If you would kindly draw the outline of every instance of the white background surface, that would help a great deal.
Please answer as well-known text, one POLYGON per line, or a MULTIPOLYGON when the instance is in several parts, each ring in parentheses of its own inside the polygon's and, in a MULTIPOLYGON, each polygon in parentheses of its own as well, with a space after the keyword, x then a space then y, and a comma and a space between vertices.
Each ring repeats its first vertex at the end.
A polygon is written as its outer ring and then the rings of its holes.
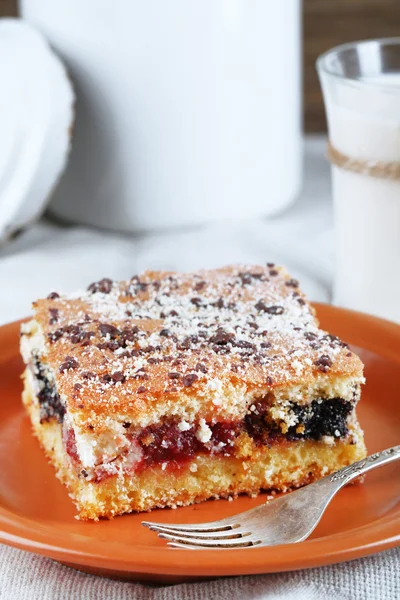
MULTIPOLYGON (((189 269, 235 262, 281 262, 287 265, 313 299, 326 300, 330 298, 333 267, 333 225, 330 201, 329 168, 323 156, 325 144, 323 140, 313 139, 306 142, 306 170, 304 192, 294 206, 283 215, 266 221, 227 222, 188 231, 178 231, 144 237, 119 236, 88 229, 55 225, 49 222, 41 222, 16 240, 0 250, 0 280, 2 287, 0 298, 0 319, 2 323, 28 315, 31 301, 54 290, 72 291, 102 277, 123 278, 147 268, 189 269)), ((334 600, 392 600, 400 598, 399 548, 351 563, 303 572, 240 578, 155 589, 137 584, 120 583, 84 575, 61 566, 48 559, 0 546, 0 596, 1 600, 128 599, 162 600, 183 599, 195 600, 212 599, 276 599, 295 600, 327 598, 334 600)))

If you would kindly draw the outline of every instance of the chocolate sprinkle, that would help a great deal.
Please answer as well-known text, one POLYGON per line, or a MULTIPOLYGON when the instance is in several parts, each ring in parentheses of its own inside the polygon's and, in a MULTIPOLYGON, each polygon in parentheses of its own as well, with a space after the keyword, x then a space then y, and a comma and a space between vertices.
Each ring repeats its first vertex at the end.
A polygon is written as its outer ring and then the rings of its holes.
POLYGON ((168 376, 170 379, 176 379, 174 380, 181 378, 181 374, 177 372, 170 372, 169 371, 168 376))
POLYGON ((226 332, 226 331, 221 328, 219 329, 218 329, 216 334, 210 338, 210 342, 219 345, 224 345, 231 341, 235 337, 233 333, 226 332))
POLYGON ((260 344, 261 348, 266 349, 267 349, 271 348, 272 344, 269 342, 263 342, 260 344))
POLYGON ((294 279, 290 279, 285 282, 285 285, 288 287, 298 288, 299 287, 299 283, 298 280, 294 279))
POLYGON ((116 339, 121 333, 121 331, 116 327, 110 324, 105 324, 101 323, 98 328, 99 328, 100 333, 103 337, 110 336, 111 339, 116 339))
POLYGON ((191 387, 196 380, 198 380, 198 375, 194 373, 190 373, 186 375, 185 375, 183 379, 183 383, 185 387, 191 387))
POLYGON ((109 341, 111 342, 106 342, 98 344, 97 343, 97 348, 101 349, 99 350, 107 349, 114 353, 119 347, 119 346, 118 342, 114 341, 109 341))
POLYGON ((195 292, 196 291, 200 291, 206 286, 206 282, 203 280, 198 282, 197 282, 194 287, 195 292))
POLYGON ((190 300, 191 304, 195 305, 195 306, 199 307, 201 306, 203 301, 202 300, 200 297, 192 297, 190 300))
POLYGON ((316 360, 314 364, 319 367, 319 371, 326 372, 332 365, 333 364, 331 358, 327 355, 322 355, 316 360))
POLYGON ((274 315, 280 315, 284 313, 284 308, 281 306, 277 305, 267 306, 261 299, 255 306, 255 307, 258 311, 263 312, 274 315))
POLYGON ((304 336, 307 340, 312 341, 316 340, 318 336, 317 335, 316 333, 306 331, 305 333, 304 331, 304 336))
POLYGON ((104 374, 100 376, 100 381, 107 384, 112 382, 112 378, 110 374, 108 373, 104 373, 104 374))
POLYGON ((81 373, 81 375, 82 379, 86 380, 93 379, 97 376, 92 372, 88 371, 85 371, 81 373))
POLYGON ((159 335, 163 337, 171 337, 172 334, 170 330, 165 328, 160 331, 159 335))
POLYGON ((106 278, 103 279, 97 282, 92 283, 88 288, 88 291, 92 293, 99 293, 108 294, 111 292, 113 284, 113 280, 106 278))
POLYGON ((124 382, 126 378, 125 378, 124 374, 120 371, 116 371, 112 373, 111 377, 114 382, 124 382))
POLYGON ((70 356, 67 356, 62 364, 60 365, 59 370, 60 373, 64 373, 64 371, 71 369, 75 369, 80 366, 79 365, 78 361, 74 358, 70 356))

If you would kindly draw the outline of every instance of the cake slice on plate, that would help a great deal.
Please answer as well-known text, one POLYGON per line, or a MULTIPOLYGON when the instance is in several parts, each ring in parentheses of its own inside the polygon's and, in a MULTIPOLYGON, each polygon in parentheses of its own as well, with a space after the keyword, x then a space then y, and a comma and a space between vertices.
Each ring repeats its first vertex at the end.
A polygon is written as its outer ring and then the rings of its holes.
POLYGON ((215 497, 233 497, 241 493, 255 494, 264 489, 286 490, 301 486, 366 456, 366 451, 355 411, 364 377, 361 360, 339 338, 319 329, 315 313, 295 282, 282 267, 268 266, 236 266, 192 273, 147 272, 126 282, 113 282, 107 278, 90 285, 86 292, 64 297, 54 293, 34 304, 35 318, 22 326, 21 349, 26 366, 23 399, 37 437, 77 506, 80 518, 93 519, 161 507, 186 505, 215 497))

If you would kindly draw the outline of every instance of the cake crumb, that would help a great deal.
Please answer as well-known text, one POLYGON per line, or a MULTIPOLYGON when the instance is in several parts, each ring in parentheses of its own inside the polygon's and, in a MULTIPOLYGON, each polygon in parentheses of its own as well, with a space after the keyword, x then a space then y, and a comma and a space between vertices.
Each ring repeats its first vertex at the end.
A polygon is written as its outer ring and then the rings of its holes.
POLYGON ((200 442, 205 443, 209 442, 212 436, 212 432, 210 428, 206 423, 205 419, 203 418, 201 419, 200 420, 199 427, 196 433, 196 437, 200 442))
POLYGON ((183 420, 179 423, 178 422, 178 427, 179 431, 183 432, 191 429, 191 426, 187 421, 183 420))
POLYGON ((335 441, 334 437, 333 436, 329 436, 325 435, 326 436, 322 436, 321 441, 327 445, 331 446, 334 445, 335 441))

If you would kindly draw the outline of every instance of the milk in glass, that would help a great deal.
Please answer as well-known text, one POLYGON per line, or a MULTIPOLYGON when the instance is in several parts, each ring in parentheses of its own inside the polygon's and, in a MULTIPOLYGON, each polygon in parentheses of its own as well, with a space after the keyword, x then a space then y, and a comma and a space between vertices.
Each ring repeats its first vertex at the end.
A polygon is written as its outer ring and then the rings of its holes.
MULTIPOLYGON (((400 96, 400 72, 363 75, 363 69, 368 63, 359 65, 360 72, 357 78, 346 77, 346 73, 326 73, 320 63, 319 68, 328 119, 329 139, 334 149, 350 159, 355 160, 365 168, 363 174, 338 166, 332 165, 332 179, 335 219, 336 253, 336 267, 333 298, 335 304, 367 312, 400 322, 400 96), (399 179, 388 178, 385 174, 385 164, 399 162, 399 179), (371 176, 367 170, 378 163, 382 168, 382 176, 371 176)), ((376 68, 373 55, 369 64, 372 72, 376 68)), ((400 48, 399 44, 399 63, 400 67, 400 48)))

